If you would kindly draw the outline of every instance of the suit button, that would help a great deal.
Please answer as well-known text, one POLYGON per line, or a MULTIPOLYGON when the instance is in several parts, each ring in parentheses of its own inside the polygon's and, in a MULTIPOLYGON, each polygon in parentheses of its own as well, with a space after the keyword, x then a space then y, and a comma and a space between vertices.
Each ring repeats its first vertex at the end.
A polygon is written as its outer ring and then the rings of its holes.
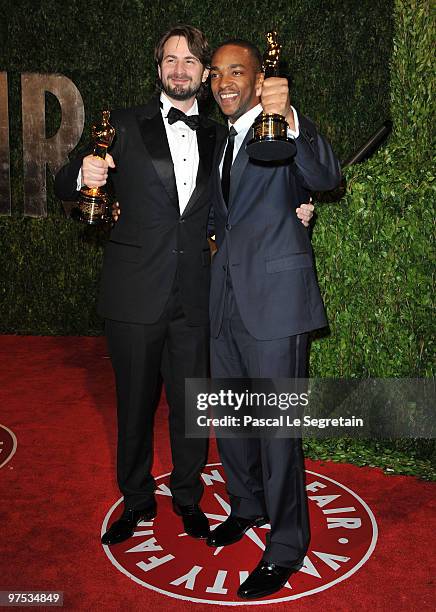
POLYGON ((229 223, 227 223, 226 226, 226 230, 230 231, 232 229, 232 225, 229 223))
POLYGON ((173 254, 177 254, 178 253, 177 249, 173 249, 172 252, 173 254))
POLYGON ((179 219, 179 223, 185 223, 185 219, 181 219, 183 218, 179 219))
POLYGON ((179 250, 179 252, 178 250, 179 254, 184 254, 184 250, 179 250))

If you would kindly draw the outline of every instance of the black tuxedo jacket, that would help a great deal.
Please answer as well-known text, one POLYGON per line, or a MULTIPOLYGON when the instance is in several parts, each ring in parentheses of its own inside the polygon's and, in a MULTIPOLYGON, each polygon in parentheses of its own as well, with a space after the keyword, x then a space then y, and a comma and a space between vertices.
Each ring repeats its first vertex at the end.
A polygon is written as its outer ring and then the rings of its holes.
MULTIPOLYGON (((103 317, 121 321, 147 324, 155 322, 161 315, 177 276, 184 311, 190 325, 207 324, 210 277, 210 254, 207 239, 207 221, 210 202, 208 186, 216 144, 225 136, 225 128, 201 115, 197 138, 199 153, 199 165, 195 189, 182 215, 180 215, 174 170, 158 98, 154 98, 145 106, 112 112, 110 120, 117 132, 111 152, 117 168, 110 172, 114 190, 122 211, 119 219, 112 231, 105 251, 98 310, 103 317)), ((59 198, 69 200, 77 198, 76 183, 83 155, 62 168, 56 176, 55 191, 59 198)))
POLYGON ((311 190, 331 190, 341 181, 339 164, 328 142, 319 134, 311 121, 300 114, 300 135, 296 140, 297 152, 294 158, 281 163, 261 163, 250 159, 245 149, 246 141, 252 137, 252 129, 247 135, 232 166, 228 209, 223 201, 218 165, 214 168, 211 188, 215 229, 218 251, 213 260, 210 310, 212 335, 217 338, 221 328, 225 298, 227 273, 231 277, 235 298, 243 321, 250 334, 260 340, 270 340, 295 335, 325 326, 326 318, 315 272, 309 234, 295 214, 295 208, 309 199, 311 190))

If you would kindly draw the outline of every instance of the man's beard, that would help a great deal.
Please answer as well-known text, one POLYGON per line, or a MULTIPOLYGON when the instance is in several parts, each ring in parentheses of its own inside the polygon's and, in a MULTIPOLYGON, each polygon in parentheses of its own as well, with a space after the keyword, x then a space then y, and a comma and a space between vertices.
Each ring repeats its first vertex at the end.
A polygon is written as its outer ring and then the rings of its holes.
POLYGON ((171 87, 170 83, 165 84, 160 80, 161 90, 169 97, 175 100, 183 101, 193 97, 197 94, 200 89, 201 84, 196 86, 191 83, 185 86, 179 86, 171 87))

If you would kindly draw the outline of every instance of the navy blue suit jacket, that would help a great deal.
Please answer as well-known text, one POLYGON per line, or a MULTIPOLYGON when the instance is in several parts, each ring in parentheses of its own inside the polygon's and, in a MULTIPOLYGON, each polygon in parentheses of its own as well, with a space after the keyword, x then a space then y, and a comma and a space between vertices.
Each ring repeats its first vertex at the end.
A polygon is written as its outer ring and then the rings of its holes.
POLYGON ((295 158, 282 163, 262 163, 249 159, 244 146, 252 136, 252 129, 247 134, 232 167, 228 209, 223 200, 218 166, 223 150, 223 145, 216 161, 212 178, 212 199, 215 231, 218 251, 213 260, 210 304, 211 332, 213 337, 218 337, 221 328, 226 288, 226 275, 230 274, 236 301, 243 321, 250 334, 261 341, 290 336, 323 327, 327 324, 324 308, 317 281, 310 238, 307 231, 295 214, 295 208, 308 200, 311 190, 330 190, 337 186, 341 177, 339 164, 328 142, 320 135, 312 122, 300 114, 300 135, 296 140, 297 152, 295 158))

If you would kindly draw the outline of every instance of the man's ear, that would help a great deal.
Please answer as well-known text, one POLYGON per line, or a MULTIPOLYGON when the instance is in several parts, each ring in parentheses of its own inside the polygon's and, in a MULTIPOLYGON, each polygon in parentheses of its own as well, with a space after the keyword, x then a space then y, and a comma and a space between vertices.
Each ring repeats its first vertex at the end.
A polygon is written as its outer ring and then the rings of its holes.
POLYGON ((202 79, 202 83, 204 83, 207 79, 210 73, 210 69, 209 68, 205 68, 203 72, 202 79))
POLYGON ((256 80, 255 91, 256 97, 260 97, 261 95, 264 78, 264 73, 260 71, 257 75, 256 80))

